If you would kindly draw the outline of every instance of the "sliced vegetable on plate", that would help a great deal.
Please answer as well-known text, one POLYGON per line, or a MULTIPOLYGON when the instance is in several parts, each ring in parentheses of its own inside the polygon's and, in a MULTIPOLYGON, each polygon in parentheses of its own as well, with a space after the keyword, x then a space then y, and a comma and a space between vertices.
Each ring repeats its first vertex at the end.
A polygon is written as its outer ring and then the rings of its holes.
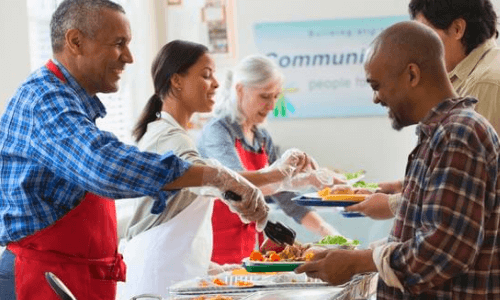
POLYGON ((355 249, 360 244, 359 240, 349 240, 346 238, 340 235, 327 235, 315 245, 322 246, 329 248, 350 249, 355 249))
POLYGON ((344 177, 345 175, 346 180, 350 180, 358 178, 365 174, 367 172, 364 170, 358 170, 360 171, 350 173, 348 172, 343 173, 344 177))
POLYGON ((375 190, 379 187, 378 183, 367 183, 364 181, 359 181, 355 183, 354 182, 353 187, 358 188, 362 188, 375 190))

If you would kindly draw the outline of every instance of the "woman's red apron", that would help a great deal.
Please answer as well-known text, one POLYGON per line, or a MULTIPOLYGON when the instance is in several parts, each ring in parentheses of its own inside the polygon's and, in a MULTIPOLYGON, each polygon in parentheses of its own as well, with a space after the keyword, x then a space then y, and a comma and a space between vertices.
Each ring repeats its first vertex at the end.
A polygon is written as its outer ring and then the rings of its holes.
MULTIPOLYGON (((231 212, 226 204, 219 200, 215 200, 212 218, 213 234, 213 244, 212 261, 220 264, 231 263, 240 263, 243 258, 248 257, 255 246, 257 232, 255 228, 255 223, 243 224, 237 214, 231 212)), ((245 150, 242 146, 240 140, 236 139, 235 143, 235 147, 244 168, 249 171, 259 170, 267 166, 268 158, 263 146, 260 153, 256 153, 245 150)), ((259 233, 259 244, 263 239, 263 235, 259 233)))
MULTIPOLYGON (((50 271, 62 280, 78 300, 114 300, 116 296, 116 281, 124 281, 126 268, 121 256, 118 252, 117 226, 115 204, 113 200, 95 195, 87 192, 80 204, 58 221, 46 228, 17 242, 10 242, 7 247, 16 256, 14 264, 16 300, 45 299, 59 299, 47 282, 44 276, 45 272, 50 271)), ((62 81, 66 82, 61 72, 53 62, 49 61, 46 66, 62 81)))

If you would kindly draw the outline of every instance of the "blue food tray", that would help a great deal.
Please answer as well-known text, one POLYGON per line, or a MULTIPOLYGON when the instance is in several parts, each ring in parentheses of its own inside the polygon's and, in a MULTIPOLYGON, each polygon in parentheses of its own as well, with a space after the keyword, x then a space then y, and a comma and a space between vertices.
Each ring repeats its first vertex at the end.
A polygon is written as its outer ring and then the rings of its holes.
POLYGON ((293 201, 298 204, 304 206, 318 206, 337 207, 344 207, 352 205, 353 205, 360 202, 358 201, 325 201, 320 198, 313 198, 305 196, 301 195, 303 196, 299 196, 292 198, 292 202, 293 201))
POLYGON ((348 218, 367 217, 363 214, 358 212, 350 212, 343 211, 339 212, 341 213, 343 217, 348 218))

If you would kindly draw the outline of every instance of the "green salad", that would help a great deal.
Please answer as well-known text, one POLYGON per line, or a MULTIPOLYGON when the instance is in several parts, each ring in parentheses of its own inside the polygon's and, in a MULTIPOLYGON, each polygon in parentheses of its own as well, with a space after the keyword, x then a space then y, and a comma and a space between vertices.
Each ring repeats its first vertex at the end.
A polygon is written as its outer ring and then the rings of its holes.
POLYGON ((343 173, 344 177, 345 175, 346 180, 354 179, 359 177, 365 173, 365 171, 363 170, 358 171, 353 173, 343 173))
POLYGON ((360 181, 353 184, 353 187, 358 188, 376 189, 379 187, 377 183, 367 183, 364 181, 360 181))
POLYGON ((348 241, 346 238, 340 235, 330 236, 332 235, 327 235, 321 240, 316 244, 323 245, 341 245, 356 246, 360 244, 359 240, 348 241))

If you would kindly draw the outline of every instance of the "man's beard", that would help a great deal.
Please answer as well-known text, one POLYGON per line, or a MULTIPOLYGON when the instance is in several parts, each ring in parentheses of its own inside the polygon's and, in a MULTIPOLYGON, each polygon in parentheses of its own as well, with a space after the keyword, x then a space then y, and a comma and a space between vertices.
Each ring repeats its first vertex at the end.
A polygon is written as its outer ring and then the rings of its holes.
POLYGON ((389 117, 391 121, 392 128, 398 131, 405 127, 402 123, 394 114, 390 109, 389 112, 389 117))

